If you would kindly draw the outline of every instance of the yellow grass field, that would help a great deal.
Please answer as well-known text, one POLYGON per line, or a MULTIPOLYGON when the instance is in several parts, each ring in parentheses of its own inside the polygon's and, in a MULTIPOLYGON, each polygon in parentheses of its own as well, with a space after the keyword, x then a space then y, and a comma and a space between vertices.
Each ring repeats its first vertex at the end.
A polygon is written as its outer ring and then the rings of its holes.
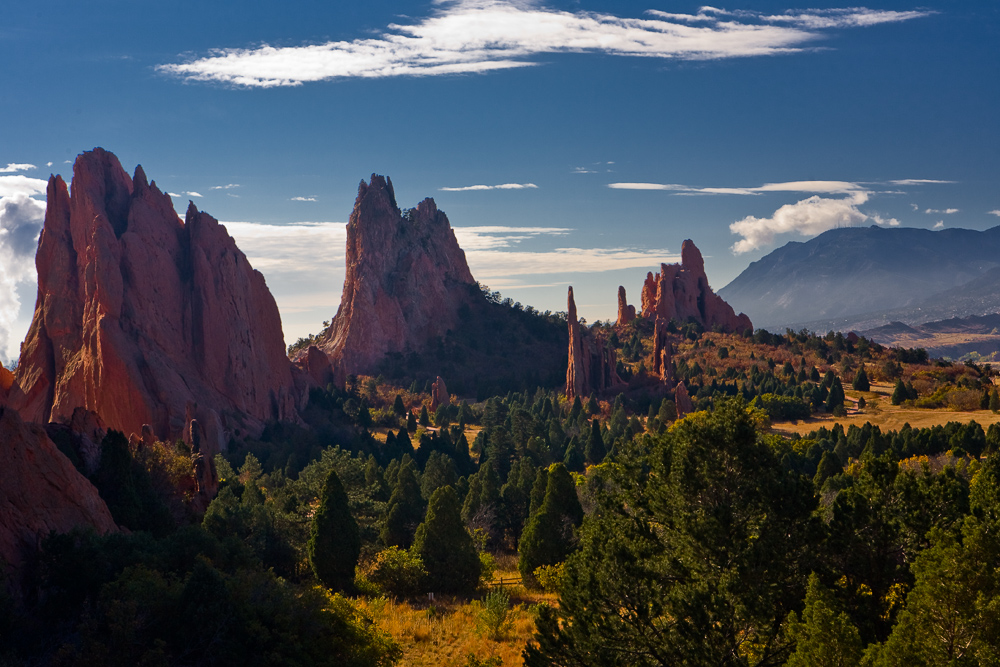
POLYGON ((898 430, 907 423, 914 428, 926 428, 955 421, 962 422, 976 421, 985 429, 993 423, 1000 423, 1000 414, 988 410, 958 411, 943 409, 921 409, 905 406, 892 406, 890 399, 894 385, 886 383, 872 383, 870 392, 858 392, 845 387, 849 412, 846 417, 836 417, 829 415, 823 415, 796 422, 775 422, 772 426, 773 431, 785 436, 804 435, 823 426, 830 428, 839 423, 846 428, 852 424, 861 427, 866 421, 878 426, 884 431, 898 430), (863 395, 868 405, 862 410, 856 410, 857 400, 863 395))
MULTIPOLYGON (((523 665, 522 651, 534 632, 534 616, 528 607, 540 603, 555 604, 555 594, 529 591, 518 583, 503 587, 511 599, 513 627, 502 641, 494 641, 475 632, 479 601, 467 599, 436 596, 436 600, 398 601, 382 598, 359 598, 356 602, 359 608, 369 615, 379 627, 393 637, 405 652, 399 667, 461 667, 467 664, 469 655, 473 653, 479 661, 499 656, 504 667, 523 665)), ((516 567, 516 556, 498 556, 498 569, 494 577, 493 582, 520 580, 516 567)))

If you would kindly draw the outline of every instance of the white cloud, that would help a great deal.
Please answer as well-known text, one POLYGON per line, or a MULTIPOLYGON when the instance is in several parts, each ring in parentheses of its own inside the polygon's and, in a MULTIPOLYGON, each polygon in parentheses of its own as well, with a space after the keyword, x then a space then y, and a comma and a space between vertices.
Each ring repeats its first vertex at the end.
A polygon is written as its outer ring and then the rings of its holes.
POLYGON ((655 190, 668 191, 680 194, 711 194, 756 195, 768 192, 807 192, 825 194, 845 194, 863 192, 868 190, 858 183, 839 181, 793 181, 791 182, 770 183, 755 187, 697 187, 677 184, 635 183, 622 182, 608 184, 608 188, 628 190, 655 190))
POLYGON ((522 184, 516 183, 507 183, 495 185, 477 185, 458 187, 442 187, 438 190, 451 192, 474 191, 501 190, 538 189, 538 186, 532 183, 526 183, 522 184))
POLYGON ((31 178, 21 175, 13 176, 0 176, 0 197, 19 195, 29 196, 46 192, 47 180, 31 178))
POLYGON ((895 218, 884 219, 878 214, 872 214, 871 219, 877 224, 881 226, 897 227, 901 224, 899 220, 895 218))
POLYGON ((209 189, 214 190, 225 190, 242 187, 238 184, 228 184, 226 185, 213 186, 209 189))
POLYGON ((188 191, 184 193, 186 194, 193 197, 203 197, 203 195, 197 192, 193 191, 188 191))
POLYGON ((856 226, 868 220, 869 216, 859 210, 858 206, 865 203, 869 197, 867 192, 857 192, 842 199, 823 198, 815 195, 799 202, 782 206, 769 218, 760 218, 749 216, 730 225, 731 232, 743 236, 742 240, 733 245, 732 249, 735 254, 741 254, 772 243, 776 235, 786 233, 797 233, 804 236, 813 236, 834 228, 856 226))
POLYGON ((955 208, 942 209, 931 209, 929 208, 924 211, 927 214, 945 214, 950 215, 959 212, 959 209, 955 208))
POLYGON ((945 224, 943 220, 939 220, 938 222, 934 224, 933 229, 941 229, 945 227, 945 224))
POLYGON ((12 173, 36 169, 37 168, 34 164, 20 163, 8 163, 7 167, 0 167, 0 173, 12 173))
POLYGON ((931 14, 919 11, 897 12, 856 8, 836 10, 809 10, 783 16, 767 16, 753 12, 724 12, 703 8, 695 15, 646 12, 651 18, 624 18, 602 13, 557 11, 531 2, 512 0, 438 0, 436 12, 409 25, 392 24, 378 37, 294 47, 274 47, 267 45, 250 49, 219 49, 185 63, 159 65, 159 71, 188 79, 257 87, 285 86, 348 77, 422 76, 482 72, 534 65, 528 58, 541 54, 573 52, 688 60, 706 60, 794 53, 803 50, 822 37, 821 30, 864 26, 909 20, 931 14))
POLYGON ((0 198, 0 356, 9 361, 18 357, 20 340, 11 334, 21 306, 17 290, 18 284, 36 279, 34 260, 38 236, 44 219, 45 204, 22 193, 0 198))
POLYGON ((1000 209, 998 209, 994 210, 988 211, 988 214, 994 215, 1000 217, 1000 209))
POLYGON ((48 167, 51 167, 53 164, 54 163, 50 161, 46 163, 47 168, 48 167))
POLYGON ((453 228, 460 246, 467 252, 473 250, 488 250, 515 246, 524 240, 532 239, 541 236, 560 236, 569 234, 573 230, 569 228, 539 227, 485 226, 472 226, 470 227, 457 227, 453 228))
POLYGON ((597 171, 595 170, 588 169, 584 167, 574 167, 571 173, 578 174, 588 174, 597 173, 597 171))
POLYGON ((167 192, 168 195, 173 198, 181 198, 182 195, 177 193, 167 192))
POLYGON ((914 211, 918 211, 919 210, 919 206, 915 204, 911 203, 910 205, 912 210, 914 211))
POLYGON ((290 198, 291 201, 314 202, 316 202, 318 198, 312 196, 308 197, 300 196, 290 198))
POLYGON ((902 179, 900 180, 893 180, 889 181, 890 184, 902 186, 911 185, 934 184, 951 184, 957 181, 946 180, 924 179, 902 179))

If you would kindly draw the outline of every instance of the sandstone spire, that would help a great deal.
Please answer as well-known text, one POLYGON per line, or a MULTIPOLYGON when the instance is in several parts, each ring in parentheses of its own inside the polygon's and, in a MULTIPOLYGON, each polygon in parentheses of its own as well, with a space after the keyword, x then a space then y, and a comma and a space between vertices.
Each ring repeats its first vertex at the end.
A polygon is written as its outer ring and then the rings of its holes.
POLYGON ((618 311, 617 326, 623 326, 635 319, 636 315, 635 307, 627 303, 626 292, 624 286, 619 286, 618 291, 618 311))
POLYGON ((397 205, 391 180, 374 174, 368 184, 362 181, 347 228, 346 276, 340 307, 319 346, 344 373, 372 373, 387 354, 419 349, 457 326, 460 307, 478 296, 478 288, 446 215, 428 198, 403 214, 397 205))
POLYGON ((279 312, 261 274, 254 270, 223 226, 191 204, 184 222, 175 214, 171 198, 147 180, 141 166, 130 179, 115 156, 99 147, 76 158, 71 194, 60 175, 49 180, 46 216, 37 251, 38 294, 32 323, 23 347, 10 402, 29 422, 67 421, 79 406, 98 413, 107 426, 130 434, 148 424, 160 439, 178 438, 186 425, 186 408, 192 403, 201 406, 196 416, 208 430, 203 450, 210 454, 225 444, 228 435, 257 431, 267 419, 297 419, 296 404, 305 394, 305 376, 295 371, 285 355, 279 312))
POLYGON ((573 293, 573 287, 568 288, 568 320, 569 338, 566 395, 571 400, 578 396, 582 398, 593 392, 599 393, 625 384, 618 375, 616 369, 617 363, 615 350, 602 337, 591 335, 590 331, 580 326, 573 293))

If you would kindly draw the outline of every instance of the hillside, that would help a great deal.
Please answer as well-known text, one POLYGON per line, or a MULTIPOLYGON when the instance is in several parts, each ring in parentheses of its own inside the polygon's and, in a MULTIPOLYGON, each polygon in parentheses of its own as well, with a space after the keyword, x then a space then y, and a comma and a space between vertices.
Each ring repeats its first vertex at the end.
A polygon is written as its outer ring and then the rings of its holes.
POLYGON ((994 302, 992 288, 1000 277, 1000 226, 984 231, 957 229, 935 231, 907 228, 871 228, 846 228, 831 230, 807 242, 791 242, 753 263, 718 293, 738 310, 748 313, 756 325, 774 331, 804 326, 817 331, 869 328, 890 322, 890 318, 879 321, 889 311, 908 314, 891 318, 909 323, 989 312, 994 302))

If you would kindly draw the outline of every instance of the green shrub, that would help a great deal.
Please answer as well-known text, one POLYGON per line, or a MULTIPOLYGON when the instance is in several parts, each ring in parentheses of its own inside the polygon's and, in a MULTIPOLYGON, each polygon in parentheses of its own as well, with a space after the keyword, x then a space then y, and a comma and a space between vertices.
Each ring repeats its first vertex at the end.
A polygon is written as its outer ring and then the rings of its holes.
POLYGON ((486 594, 482 601, 476 603, 477 612, 475 629, 477 634, 484 636, 494 641, 500 641, 504 639, 513 627, 514 623, 511 612, 509 595, 499 587, 486 594))
POLYGON ((375 558, 364 570, 364 578, 379 589, 383 593, 401 597, 411 597, 421 593, 427 573, 422 560, 419 555, 411 551, 393 546, 378 553, 375 558))

